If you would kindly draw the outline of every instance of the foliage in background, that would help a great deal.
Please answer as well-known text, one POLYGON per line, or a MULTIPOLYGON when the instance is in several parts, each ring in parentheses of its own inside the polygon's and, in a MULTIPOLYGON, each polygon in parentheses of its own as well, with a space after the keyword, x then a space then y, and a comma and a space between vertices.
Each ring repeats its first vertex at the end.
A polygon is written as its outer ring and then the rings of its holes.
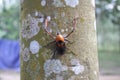
POLYGON ((114 74, 120 75, 120 57, 119 59, 120 53, 120 0, 96 0, 96 11, 97 27, 97 31, 98 45, 98 49, 99 65, 101 74, 112 74, 116 75, 114 74))
POLYGON ((19 5, 12 5, 11 7, 7 9, 7 8, 4 7, 3 11, 0 13, 0 38, 13 39, 18 39, 19 37, 19 5))
POLYGON ((96 0, 96 9, 97 23, 97 27, 98 43, 98 50, 107 51, 105 50, 110 51, 117 51, 115 50, 119 51, 120 46, 119 42, 120 44, 120 25, 119 27, 120 23, 120 0, 96 0))

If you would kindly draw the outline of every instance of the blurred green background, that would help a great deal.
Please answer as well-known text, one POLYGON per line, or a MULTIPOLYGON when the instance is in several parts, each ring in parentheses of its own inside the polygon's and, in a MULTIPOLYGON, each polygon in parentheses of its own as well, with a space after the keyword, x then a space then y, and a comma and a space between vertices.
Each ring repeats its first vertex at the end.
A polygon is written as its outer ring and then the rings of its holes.
POLYGON ((103 74, 120 74, 120 0, 96 0, 96 13, 97 34, 98 48, 99 62, 100 68, 100 72, 103 74))
POLYGON ((19 39, 19 20, 20 22, 19 17, 20 12, 19 9, 19 0, 0 0, 0 38, 10 39, 14 40, 15 39, 19 39))
MULTIPOLYGON (((96 16, 97 32, 98 50, 99 60, 100 70, 101 74, 120 74, 120 0, 96 0, 96 16)), ((20 20, 19 16, 20 14, 20 10, 19 8, 20 4, 19 0, 0 0, 0 38, 3 39, 10 39, 14 40, 19 39, 19 24, 20 20)))

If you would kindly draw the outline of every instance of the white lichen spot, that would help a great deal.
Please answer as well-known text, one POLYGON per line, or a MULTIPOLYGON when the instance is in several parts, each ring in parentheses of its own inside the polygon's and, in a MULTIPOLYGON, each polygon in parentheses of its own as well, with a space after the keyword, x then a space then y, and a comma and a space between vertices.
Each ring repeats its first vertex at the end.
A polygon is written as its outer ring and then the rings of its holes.
POLYGON ((52 29, 49 29, 49 32, 52 33, 52 29))
POLYGON ((68 28, 66 28, 65 31, 68 32, 68 28))
POLYGON ((42 18, 41 17, 43 18, 44 16, 45 15, 40 12, 38 12, 38 17, 42 18))
POLYGON ((60 0, 53 0, 53 5, 56 7, 64 7, 64 5, 62 1, 60 0))
POLYGON ((82 75, 80 78, 84 78, 82 75))
POLYGON ((96 31, 96 19, 94 22, 94 28, 96 31))
POLYGON ((39 54, 36 54, 37 59, 39 56, 39 54))
POLYGON ((56 78, 56 80, 64 80, 63 77, 64 76, 57 75, 56 78))
POLYGON ((62 12, 61 15, 61 17, 65 17, 65 12, 62 12))
POLYGON ((28 48, 24 48, 26 49, 23 49, 22 53, 22 57, 23 61, 27 62, 30 58, 30 53, 28 48))
POLYGON ((30 47, 29 47, 32 54, 35 54, 39 52, 39 50, 41 47, 37 41, 35 40, 30 42, 30 47))
POLYGON ((44 21, 44 16, 41 12, 37 12, 36 10, 35 14, 38 18, 37 19, 38 22, 43 23, 44 21))
POLYGON ((37 19, 33 17, 29 14, 28 15, 25 20, 22 21, 22 27, 21 34, 22 32, 22 37, 26 39, 29 39, 38 34, 38 33, 40 29, 39 25, 38 27, 38 23, 39 23, 37 19))
POLYGON ((65 68, 65 66, 63 66, 61 62, 59 61, 61 60, 55 59, 57 60, 53 59, 51 60, 47 60, 44 64, 44 69, 46 78, 47 77, 51 75, 52 73, 59 74, 63 71, 68 69, 65 68))
POLYGON ((97 75, 97 71, 94 71, 94 74, 97 75))
POLYGON ((80 64, 78 59, 72 59, 71 61, 71 65, 74 67, 71 67, 71 70, 77 75, 83 72, 84 70, 84 66, 80 64))
POLYGON ((39 20, 40 18, 44 18, 44 15, 40 12, 36 10, 30 15, 33 17, 37 17, 35 18, 39 20))
POLYGON ((65 65, 62 66, 62 71, 67 71, 68 69, 69 68, 65 65))
POLYGON ((75 7, 79 4, 79 0, 65 0, 66 5, 74 8, 75 7))
POLYGON ((50 21, 51 19, 51 17, 49 16, 47 16, 47 20, 50 21))
POLYGON ((41 2, 41 6, 45 6, 46 4, 46 0, 42 0, 41 2))
POLYGON ((44 18, 42 17, 38 19, 37 18, 38 22, 43 23, 44 22, 44 18))
POLYGON ((91 2, 93 6, 94 8, 95 6, 95 0, 91 0, 91 2))
POLYGON ((75 80, 75 76, 71 76, 68 80, 75 80))
POLYGON ((62 34, 65 30, 63 29, 61 29, 62 34))
POLYGON ((38 11, 35 11, 34 15, 37 16, 38 16, 39 12, 38 14, 38 11))

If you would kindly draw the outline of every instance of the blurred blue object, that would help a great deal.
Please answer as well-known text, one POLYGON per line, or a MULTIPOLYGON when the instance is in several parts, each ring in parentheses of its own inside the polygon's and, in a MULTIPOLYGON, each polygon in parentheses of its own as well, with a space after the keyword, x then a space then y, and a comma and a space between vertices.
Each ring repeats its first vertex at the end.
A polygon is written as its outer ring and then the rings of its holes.
POLYGON ((17 71, 21 70, 20 69, 20 59, 19 55, 20 53, 20 49, 19 40, 14 41, 16 40, 12 40, 0 39, 0 69, 6 70, 7 69, 13 69, 17 71))

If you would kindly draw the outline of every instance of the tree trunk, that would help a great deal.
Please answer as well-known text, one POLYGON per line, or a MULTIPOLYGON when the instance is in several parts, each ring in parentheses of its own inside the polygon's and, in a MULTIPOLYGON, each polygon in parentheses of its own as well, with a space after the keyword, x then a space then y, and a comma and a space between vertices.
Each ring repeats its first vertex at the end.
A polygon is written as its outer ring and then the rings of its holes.
MULTIPOLYGON (((98 80, 98 68, 97 49, 96 41, 95 16, 95 11, 94 0, 21 0, 21 52, 21 80, 98 80), (58 44, 55 38, 58 32, 63 36, 67 35, 71 32, 71 33, 67 39, 63 38, 67 41, 61 43, 65 43, 65 46, 62 46, 62 51, 58 44), (55 39, 55 42, 51 43, 50 42, 54 41, 55 39), (73 34, 71 31, 73 30, 73 34)), ((61 39, 60 37, 59 40, 61 39)))

